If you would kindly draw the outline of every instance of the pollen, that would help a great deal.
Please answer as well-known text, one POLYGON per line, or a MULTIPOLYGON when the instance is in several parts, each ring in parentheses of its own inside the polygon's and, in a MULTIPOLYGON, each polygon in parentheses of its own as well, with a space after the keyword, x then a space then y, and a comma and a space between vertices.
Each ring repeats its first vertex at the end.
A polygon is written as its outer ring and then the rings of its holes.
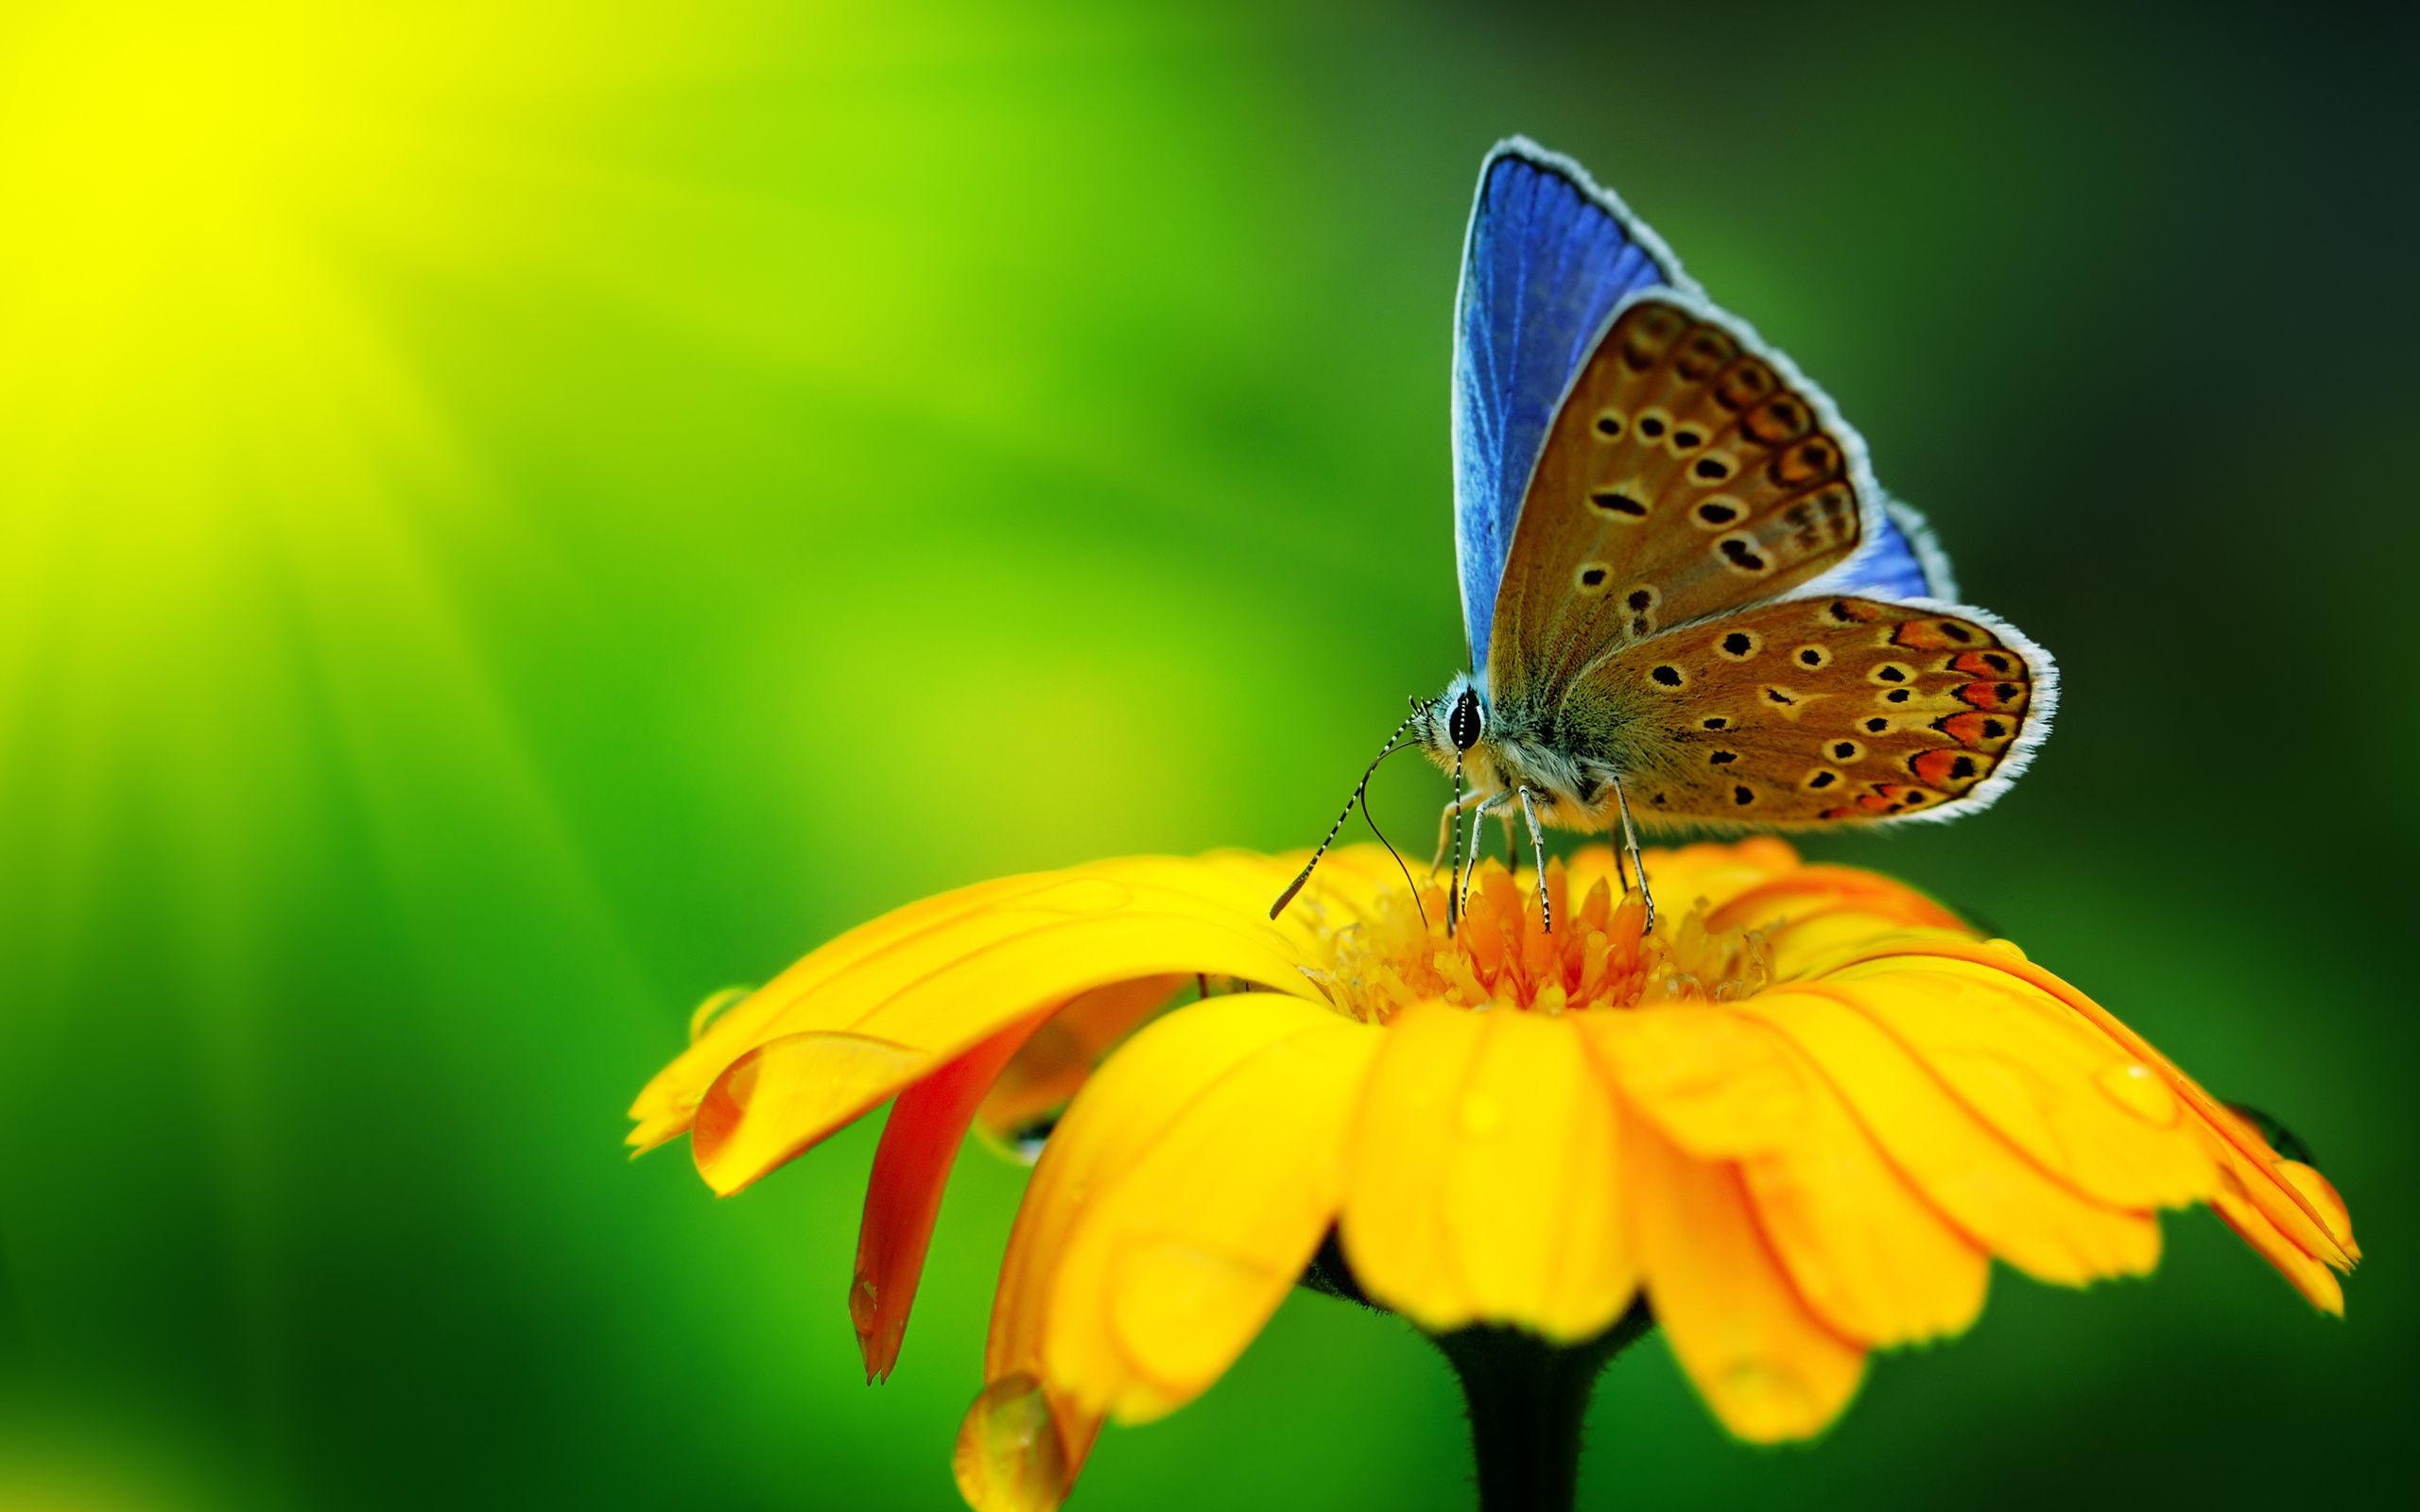
POLYGON ((1675 921, 1668 916, 1649 933, 1643 901, 1634 890, 1616 901, 1607 878, 1599 876, 1575 909, 1571 904, 1565 868, 1558 859, 1547 872, 1547 909, 1541 909, 1536 889, 1492 862, 1481 869, 1451 934, 1445 926, 1447 893, 1439 882, 1423 885, 1418 897, 1399 886, 1381 893, 1369 916, 1332 936, 1330 970, 1321 974, 1333 1002, 1356 1020, 1380 1024, 1412 1003, 1430 999, 1471 1010, 1504 1009, 1547 1014, 1636 1009, 1668 1003, 1735 1003, 1762 989, 1772 978, 1772 951, 1762 932, 1711 928, 1702 903, 1675 921))

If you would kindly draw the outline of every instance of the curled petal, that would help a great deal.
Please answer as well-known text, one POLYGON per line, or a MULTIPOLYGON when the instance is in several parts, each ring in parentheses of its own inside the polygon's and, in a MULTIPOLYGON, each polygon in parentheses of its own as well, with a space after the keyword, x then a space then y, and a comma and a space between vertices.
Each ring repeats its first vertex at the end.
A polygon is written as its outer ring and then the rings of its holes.
POLYGON ((984 1093, 1002 1067, 1036 1031, 1040 1021, 1029 1021, 977 1044, 900 1095, 885 1124, 869 1179, 849 1307, 870 1382, 887 1379, 895 1365, 950 1170, 984 1093))
POLYGON ((918 908, 912 929, 888 919, 844 936, 724 1014, 642 1095, 642 1132, 651 1139, 666 1120, 683 1122, 683 1085, 709 1067, 696 1108, 716 1101, 715 1153, 699 1152, 700 1169, 721 1193, 743 1187, 976 1042, 1046 1007, 1111 984, 1200 969, 1252 980, 1284 992, 1316 998, 1293 940, 1236 902, 1254 894, 1219 868, 1188 874, 1180 863, 1163 861, 1026 879, 1016 889, 975 888, 978 902, 940 915, 918 908))
MULTIPOLYGON (((1024 1436, 1038 1446, 1046 1441, 1017 1430, 1004 1433, 995 1419, 1003 1399, 1021 1403, 1016 1423, 1026 1422, 1033 1411, 1046 1413, 1064 1469, 1059 1494, 1071 1485, 1099 1429, 1104 1413, 1047 1378, 1045 1354, 1059 1276, 1092 1194, 1115 1187, 1143 1152, 1125 1132, 1156 1129, 1204 1088, 1218 1084, 1261 1048, 1272 1024, 1300 1028, 1307 1019, 1339 1023, 1327 1011, 1275 995, 1249 994, 1217 1000, 1160 1022, 1130 1043, 1080 1093, 1032 1172, 1003 1261, 985 1350, 986 1393, 971 1408, 960 1434, 961 1489, 979 1506, 962 1468, 1024 1436), (1038 1401, 1027 1398, 1013 1381, 1042 1393, 1038 1401)), ((1016 1479, 994 1463, 983 1485, 1006 1485, 1016 1479)))
POLYGON ((1113 1062, 1105 1077, 1173 1066, 1218 1065, 1214 1075, 1161 1074, 1157 1104, 1139 1108, 1106 1091, 1098 1105, 1087 1095, 1054 1136, 1054 1144, 1107 1142, 1118 1146, 1122 1174, 1101 1179, 1085 1196, 1048 1296, 1044 1350, 1046 1378, 1084 1408, 1132 1422, 1156 1418, 1188 1401, 1221 1375, 1293 1287, 1335 1216, 1342 1177, 1344 1131, 1380 1035, 1307 1004, 1257 995, 1196 1004, 1155 1024, 1113 1062), (1253 1047, 1231 1060, 1223 1050, 1238 1040, 1253 1047), (1099 1111, 1113 1107, 1128 1115, 1112 1122, 1099 1111))

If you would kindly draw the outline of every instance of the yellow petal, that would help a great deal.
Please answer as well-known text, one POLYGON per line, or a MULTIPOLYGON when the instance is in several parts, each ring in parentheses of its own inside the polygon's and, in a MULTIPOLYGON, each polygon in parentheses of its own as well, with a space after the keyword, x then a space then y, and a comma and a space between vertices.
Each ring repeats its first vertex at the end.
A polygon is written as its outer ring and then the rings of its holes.
POLYGON ((1969 1108, 2036 1163, 2088 1196, 2118 1208, 2177 1207, 2208 1195, 2216 1186, 2217 1172, 2202 1132, 2170 1090, 2137 1060, 2031 983, 1979 961, 1920 955, 1854 966, 1823 977, 1823 986, 1858 1007, 1905 1044, 1969 1108))
POLYGON ((699 1171, 719 1194, 730 1195, 796 1155, 830 1130, 861 1115, 929 1068, 929 1058, 913 1047, 858 1035, 833 1033, 789 1035, 750 1050, 715 1080, 695 1114, 692 1149, 699 1171))
POLYGON ((1852 1398, 1862 1374, 1864 1352, 1821 1326, 1780 1271, 1752 1212, 1741 1175, 1734 1164, 1693 1160, 1644 1123, 1633 1122, 1623 1131, 1635 1157, 1639 1255, 1649 1296, 1673 1352, 1699 1391, 1729 1432, 1753 1442, 1767 1443, 1811 1435, 1828 1424, 1852 1398))
POLYGON ((2102 1277, 2148 1272, 2157 1261, 2160 1232, 2151 1216, 2096 1204, 2046 1174, 1959 1102, 1903 1045, 1845 1002, 1814 988, 1764 993, 1740 1008, 1770 1024, 1820 1069, 1887 1158, 1953 1225, 1995 1254, 2040 1280, 2073 1285, 2102 1277))
POLYGON ((1740 1162, 1755 1215, 1800 1297, 1834 1331, 1877 1349, 1963 1332, 1981 1311, 1989 1265, 1984 1250, 1954 1229, 1884 1158, 1817 1070, 1804 1066, 1809 1089, 1800 1131, 1789 1143, 1740 1162))
POLYGON ((984 1465, 984 1486, 1028 1484, 997 1457, 1015 1443, 1046 1444, 1025 1428, 1035 1410, 1047 1411, 1064 1468, 1058 1480, 1061 1495, 1071 1485, 1097 1435, 1102 1417, 1045 1378, 1045 1347, 1057 1276, 1090 1194, 1106 1189, 1122 1177, 1138 1153, 1114 1131, 1151 1126, 1192 1088, 1214 1083, 1266 1041, 1266 1031, 1282 1014, 1324 1013, 1278 995, 1249 994, 1212 1000, 1205 1007, 1229 1014, 1215 1045, 1176 1040, 1182 1055, 1162 1053, 1153 1034, 1139 1035, 1088 1082, 1047 1145, 1028 1181, 1003 1260, 985 1351, 986 1392, 970 1410, 960 1431, 961 1489, 966 1489, 965 1464, 984 1465), (1042 1392, 1039 1401, 1025 1396, 1027 1387, 1042 1392))
POLYGON ((1725 1159, 1778 1147, 1797 1138, 1806 1114, 1807 1090, 1801 1069, 1761 1028, 1724 1006, 1683 1005, 1631 1012, 1593 1013, 1576 1016, 1581 1031, 1623 1098, 1684 1150, 1701 1159, 1725 1159))
POLYGON ((1292 1288, 1334 1219, 1341 1183, 1345 1127, 1382 1033, 1322 1008, 1269 995, 1220 998, 1182 1009, 1144 1031, 1099 1074, 1134 1086, 1088 1090, 1051 1141, 1086 1164, 1085 1143, 1114 1144, 1121 1172, 1109 1177, 1102 1161, 1075 1218, 1050 1290, 1044 1347, 1046 1378, 1084 1408, 1133 1422, 1158 1417, 1191 1400, 1225 1371, 1292 1288))
POLYGON ((1011 895, 986 889, 983 906, 941 917, 903 938, 886 925, 873 926, 889 943, 872 952, 849 935, 723 1015, 650 1089, 643 1104, 678 1122, 683 1078, 710 1065, 706 1088, 754 1078, 754 1094, 732 1100, 749 1127, 718 1130, 717 1154, 700 1165, 719 1191, 736 1191, 974 1043, 1043 1008, 1111 984, 1197 970, 1249 979, 1297 996, 1319 998, 1287 936, 1233 903, 1247 894, 1221 869, 1175 863, 1131 864, 1034 880, 1011 895), (759 1060, 786 1060, 777 1099, 764 1095, 770 1065, 750 1071, 735 1064, 758 1052, 759 1060), (874 1063, 864 1046, 885 1047, 890 1074, 885 1087, 865 1082, 874 1063), (841 1044, 852 1049, 851 1065, 836 1072, 816 1058, 841 1044), (847 962, 835 971, 822 962, 828 952, 847 962), (1182 886, 1166 879, 1177 868, 1182 886))
POLYGON ((1474 1014, 1422 1003, 1392 1020, 1357 1119, 1340 1238, 1355 1274, 1369 1295, 1434 1332, 1481 1320, 1521 1326, 1556 1339, 1587 1338, 1617 1318, 1635 1290, 1612 1101, 1579 1037, 1575 1018, 1498 1009, 1474 1014))

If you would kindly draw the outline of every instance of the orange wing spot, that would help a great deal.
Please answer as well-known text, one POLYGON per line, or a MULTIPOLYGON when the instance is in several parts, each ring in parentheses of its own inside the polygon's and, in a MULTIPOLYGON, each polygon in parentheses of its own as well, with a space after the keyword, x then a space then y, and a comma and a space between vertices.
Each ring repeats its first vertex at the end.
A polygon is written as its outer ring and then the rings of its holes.
POLYGON ((1852 624, 1870 624, 1881 618, 1884 611, 1882 607, 1867 601, 1852 599, 1834 599, 1823 602, 1815 616, 1819 624, 1840 625, 1852 624))
POLYGON ((1950 715, 1934 722, 1932 727, 1966 747, 1979 748, 1995 747, 2014 737, 2014 722, 1985 713, 1968 712, 1950 715))
POLYGON ((1758 405, 1744 416, 1740 428, 1754 440, 1767 447, 1781 446, 1807 434, 1814 427, 1814 418, 1807 405, 1793 395, 1785 392, 1758 405))
POLYGON ((1715 387, 1717 400, 1725 408, 1736 412, 1770 396, 1779 386, 1778 379, 1770 367, 1754 357, 1743 357, 1730 366, 1719 378, 1715 387))
POLYGON ((1962 685, 1956 691, 1956 696, 1962 701, 1979 710, 1996 712, 2013 712, 2022 709, 2026 703, 2028 689, 2025 683, 2012 681, 1996 682, 1972 682, 1962 685))
POLYGON ((1857 800, 1858 807, 1870 815, 1884 815, 1894 811, 1896 801, 1881 791, 1860 796, 1857 800))
POLYGON ((1953 651, 1992 644, 1983 631, 1964 622, 1954 620, 1910 620, 1900 625, 1893 633, 1890 644, 1914 649, 1953 651))
POLYGON ((1956 790, 1986 775, 1992 766, 1988 758, 1979 758, 1966 751, 1948 748, 1934 748, 1919 753, 1909 762, 1910 769, 1921 782, 1930 787, 1956 790))
POLYGON ((1841 475, 1844 461, 1841 448, 1827 436, 1819 434, 1790 445, 1779 453, 1770 470, 1771 475, 1779 486, 1791 489, 1801 489, 1831 480, 1841 475))
POLYGON ((1964 652, 1949 661, 1945 670, 1969 677, 1989 679, 2001 679, 2025 677, 2025 664, 2014 654, 2002 649, 1964 652))
POLYGON ((1685 343, 1673 365, 1676 370, 1692 382, 1704 382, 1738 355, 1737 346, 1728 335, 1711 326, 1701 326, 1685 343))

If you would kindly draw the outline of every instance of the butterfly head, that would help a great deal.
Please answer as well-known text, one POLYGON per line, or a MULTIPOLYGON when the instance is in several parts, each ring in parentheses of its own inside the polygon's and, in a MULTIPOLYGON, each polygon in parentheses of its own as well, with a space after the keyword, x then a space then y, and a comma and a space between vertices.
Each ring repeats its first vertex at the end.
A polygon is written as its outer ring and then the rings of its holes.
POLYGON ((1469 673, 1459 674, 1438 698, 1414 701, 1413 737, 1437 765, 1449 770, 1486 737, 1488 719, 1488 704, 1469 673))

